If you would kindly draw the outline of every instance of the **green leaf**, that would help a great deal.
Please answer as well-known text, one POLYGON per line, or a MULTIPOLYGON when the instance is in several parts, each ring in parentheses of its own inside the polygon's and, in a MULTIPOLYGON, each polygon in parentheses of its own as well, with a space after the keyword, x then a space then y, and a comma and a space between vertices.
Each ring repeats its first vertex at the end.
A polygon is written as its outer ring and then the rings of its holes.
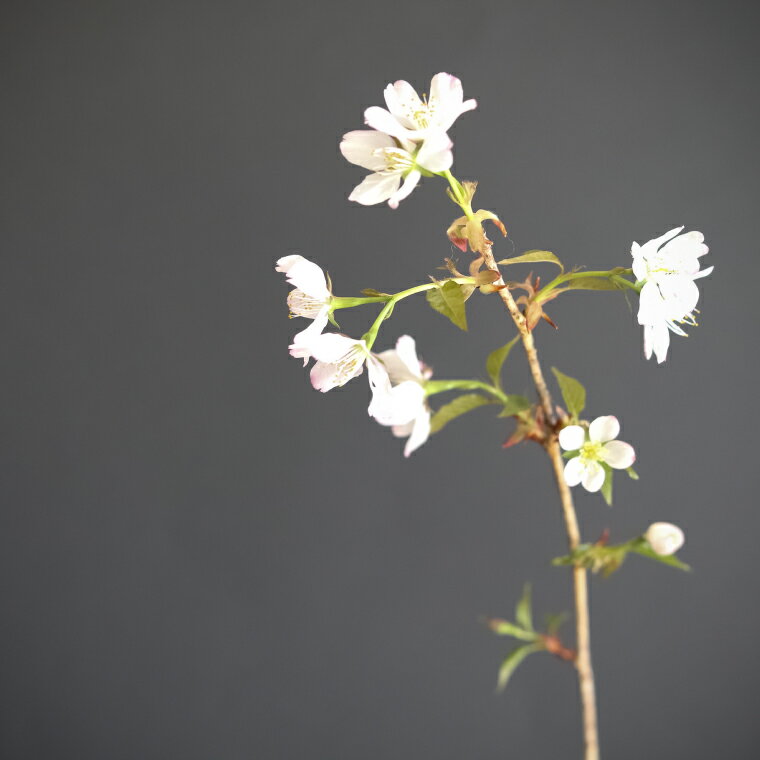
POLYGON ((518 256, 501 260, 497 263, 500 265, 508 265, 521 263, 538 262, 550 262, 556 264, 564 273, 564 267, 560 260, 552 252, 534 249, 526 252, 518 256))
POLYGON ((588 290, 620 290, 621 288, 614 281, 609 278, 595 277, 584 277, 568 281, 564 285, 562 290, 571 290, 575 289, 588 290))
POLYGON ((515 394, 509 394, 498 417, 508 417, 516 415, 531 408, 532 404, 526 397, 515 394))
POLYGON ((523 594, 516 607, 515 614, 517 622, 521 627, 529 631, 533 631, 531 594, 531 585, 527 582, 524 587, 523 594))
POLYGON ((608 506, 612 506, 613 476, 612 468, 607 464, 602 462, 601 465, 604 469, 605 473, 605 478, 600 491, 604 499, 608 506))
POLYGON ((564 374, 555 368, 551 368, 556 378, 567 409, 571 416, 577 419, 585 407, 586 401, 586 391, 583 385, 577 380, 564 374))
POLYGON ((556 635, 562 625, 570 617, 566 611, 561 613, 551 614, 546 616, 546 620, 545 624, 547 633, 550 635, 556 635))
POLYGON ((681 561, 674 555, 661 555, 656 553, 646 541, 641 541, 631 546, 631 551, 648 558, 678 569, 686 571, 690 571, 691 567, 681 561))
POLYGON ((492 620, 489 624, 492 631, 498 635, 507 635, 524 641, 535 642, 539 637, 535 632, 526 630, 508 621, 499 619, 501 620, 492 620))
POLYGON ((497 691, 503 691, 512 675, 516 669, 524 660, 529 655, 544 648, 540 645, 534 644, 527 644, 512 651, 503 662, 499 670, 497 685, 497 691))
POLYGON ((479 394, 465 394, 456 398, 438 409, 433 416, 431 420, 431 432, 434 433, 438 432, 447 424, 454 419, 468 412, 481 406, 493 403, 491 400, 479 394))
POLYGON ((467 332, 467 325, 464 295, 460 286, 451 280, 447 280, 441 285, 427 291, 426 296, 428 302, 433 309, 447 317, 458 327, 467 332))
POLYGON ((500 376, 502 367, 512 348, 519 338, 519 334, 506 344, 490 353, 486 361, 486 369, 490 378, 497 388, 501 388, 500 376))

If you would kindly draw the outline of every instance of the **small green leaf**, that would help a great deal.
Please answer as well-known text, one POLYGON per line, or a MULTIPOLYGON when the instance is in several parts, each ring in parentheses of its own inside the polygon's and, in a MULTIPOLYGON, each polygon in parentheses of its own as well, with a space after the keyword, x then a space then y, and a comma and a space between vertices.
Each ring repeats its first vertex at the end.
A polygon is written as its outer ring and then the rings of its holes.
POLYGON ((505 345, 496 349, 488 355, 486 362, 486 368, 489 376, 496 387, 501 388, 500 376, 502 367, 512 348, 520 337, 517 335, 505 345))
POLYGON ((498 417, 508 417, 516 415, 531 408, 532 404, 526 397, 515 394, 509 394, 498 417))
POLYGON ((532 612, 531 589, 531 585, 527 582, 524 587, 523 594, 516 607, 515 614, 518 625, 527 630, 533 631, 532 612))
POLYGON ((562 625, 570 617, 566 611, 561 613, 551 614, 546 616, 545 626, 548 634, 552 636, 556 635, 562 625))
POLYGON ((481 406, 493 403, 491 400, 479 394, 465 394, 456 398, 438 409, 433 416, 431 422, 431 432, 434 433, 438 432, 447 424, 454 419, 468 412, 481 406))
POLYGON ((524 641, 533 642, 538 639, 538 634, 532 631, 528 631, 506 620, 492 620, 489 625, 492 631, 498 635, 504 635, 513 637, 524 641))
POLYGON ((630 478, 634 480, 639 480, 639 477, 637 473, 633 468, 634 467, 630 467, 626 469, 626 471, 630 478))
POLYGON ((464 331, 468 331, 465 307, 465 299, 461 286, 450 279, 441 284, 437 284, 437 287, 427 291, 426 296, 428 302, 433 309, 447 317, 458 327, 464 331))
POLYGON ((524 660, 529 655, 535 652, 540 651, 543 647, 537 644, 527 644, 512 651, 503 662, 499 670, 497 685, 497 691, 503 691, 512 675, 516 669, 524 660))
POLYGON ((501 260, 497 263, 500 265, 508 265, 521 263, 540 262, 550 262, 556 264, 564 273, 564 267, 560 260, 552 252, 534 249, 526 252, 518 256, 501 260))
POLYGON ((631 546, 631 551, 648 558, 678 569, 689 571, 691 570, 690 566, 682 562, 674 555, 661 555, 656 553, 646 541, 640 541, 631 546))
POLYGON ((569 412, 576 420, 585 407, 586 401, 586 391, 583 385, 577 380, 564 374, 555 368, 551 368, 556 378, 568 412, 569 412))
POLYGON ((600 491, 604 499, 608 506, 612 506, 613 476, 612 468, 607 464, 602 462, 601 465, 604 469, 605 473, 605 478, 600 491))
POLYGON ((566 282, 562 288, 563 291, 576 289, 587 290, 621 290, 620 286, 609 278, 595 277, 583 277, 566 282))

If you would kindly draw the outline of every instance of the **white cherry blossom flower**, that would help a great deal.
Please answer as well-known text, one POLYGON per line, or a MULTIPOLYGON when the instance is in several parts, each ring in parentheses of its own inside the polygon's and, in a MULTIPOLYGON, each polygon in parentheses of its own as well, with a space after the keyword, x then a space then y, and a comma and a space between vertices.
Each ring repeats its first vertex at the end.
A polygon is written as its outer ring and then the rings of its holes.
POLYGON ((580 425, 565 426, 559 433, 559 444, 565 451, 577 451, 578 455, 570 459, 565 466, 564 475, 566 483, 571 487, 581 483, 587 491, 595 492, 600 490, 605 480, 605 471, 602 462, 615 469, 626 469, 632 466, 635 460, 635 452, 630 444, 616 440, 620 430, 619 422, 615 416, 601 416, 591 422, 587 431, 580 425))
POLYGON ((389 383, 378 386, 368 411, 381 425, 390 426, 395 437, 406 437, 407 441, 404 450, 404 456, 408 457, 427 440, 430 434, 431 413, 426 401, 424 384, 432 375, 432 371, 418 359, 414 339, 410 336, 400 336, 394 349, 382 352, 378 356, 388 375, 389 383))
MULTIPOLYGON (((302 346, 307 359, 312 357, 316 360, 310 372, 311 385, 322 393, 344 385, 352 379, 362 374, 364 366, 372 354, 364 340, 358 340, 338 333, 323 333, 312 337, 302 346)), ((374 378, 374 374, 370 379, 371 385, 374 378)), ((371 362, 373 370, 376 362, 371 362)))
POLYGON ((445 132, 431 135, 419 149, 411 142, 396 140, 387 134, 372 130, 357 130, 345 134, 339 148, 347 160, 372 172, 350 194, 349 199, 364 205, 373 205, 387 200, 390 207, 396 209, 400 201, 407 197, 417 185, 422 175, 422 170, 437 173, 449 169, 453 163, 452 144, 445 132))
POLYGON ((699 258, 709 252, 701 232, 693 231, 681 235, 682 225, 641 246, 635 241, 632 246, 633 271, 638 281, 643 283, 640 295, 638 321, 644 328, 644 349, 647 360, 654 353, 659 363, 665 361, 670 340, 670 331, 685 337, 687 335, 679 324, 697 325, 694 314, 700 293, 695 280, 710 274, 714 267, 701 270, 699 258))
POLYGON ((673 524, 665 522, 658 522, 650 525, 644 536, 654 551, 658 554, 664 556, 672 555, 682 547, 685 541, 684 533, 679 527, 673 524))
POLYGON ((380 131, 403 140, 425 141, 433 134, 447 132, 454 122, 462 113, 476 108, 477 104, 474 99, 464 101, 461 81, 452 75, 442 72, 435 75, 432 79, 428 98, 420 99, 416 91, 408 82, 401 80, 387 86, 384 92, 385 99, 388 110, 378 107, 368 108, 365 112, 365 120, 368 125, 380 131))
POLYGON ((309 348, 311 341, 322 333, 328 321, 332 297, 324 272, 318 265, 299 255, 291 255, 280 258, 276 263, 276 271, 285 273, 288 282, 296 287, 288 295, 287 301, 291 317, 302 317, 313 320, 311 325, 294 336, 293 342, 289 348, 291 355, 297 358, 303 358, 306 365, 310 355, 309 348))

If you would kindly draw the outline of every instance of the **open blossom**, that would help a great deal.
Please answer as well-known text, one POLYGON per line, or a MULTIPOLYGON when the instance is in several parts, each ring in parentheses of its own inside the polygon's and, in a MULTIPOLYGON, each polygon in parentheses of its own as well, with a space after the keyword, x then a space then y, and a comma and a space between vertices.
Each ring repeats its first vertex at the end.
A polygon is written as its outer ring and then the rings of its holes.
POLYGON ((625 469, 632 466, 635 460, 635 452, 630 444, 616 440, 620 430, 619 422, 615 416, 600 416, 590 423, 588 432, 580 425, 565 426, 559 433, 559 444, 565 451, 577 451, 578 455, 570 459, 565 466, 564 475, 566 483, 571 487, 581 483, 587 491, 595 492, 600 490, 605 480, 605 470, 601 463, 604 463, 615 469, 625 469))
POLYGON ((452 75, 442 72, 435 75, 431 80, 429 97, 420 99, 416 91, 408 82, 401 80, 387 86, 384 92, 385 99, 388 110, 378 107, 368 108, 365 112, 365 120, 368 125, 380 131, 403 140, 422 141, 437 133, 445 133, 462 113, 476 108, 477 104, 474 99, 464 101, 461 81, 452 75))
POLYGON ((365 364, 372 355, 364 340, 358 340, 345 335, 334 333, 324 333, 311 336, 302 346, 305 358, 312 358, 316 360, 310 371, 310 378, 313 387, 322 392, 326 392, 336 387, 343 386, 352 379, 362 374, 365 364))
POLYGON ((381 425, 391 426, 394 436, 408 438, 404 450, 404 456, 408 457, 427 440, 430 434, 430 425, 431 413, 426 401, 424 383, 432 376, 432 371, 418 359, 414 339, 410 336, 401 336, 398 340, 395 349, 384 351, 377 356, 387 372, 389 383, 378 386, 368 411, 381 425))
POLYGON ((638 281, 643 282, 640 298, 638 321, 644 328, 644 347, 646 358, 651 358, 653 351, 660 364, 666 359, 670 338, 670 331, 685 337, 686 334, 679 324, 696 325, 694 314, 699 297, 699 290, 694 280, 709 275, 713 270, 713 266, 701 271, 699 258, 709 252, 702 233, 693 231, 681 235, 684 226, 673 229, 641 246, 636 241, 632 244, 633 271, 638 281))
POLYGON ((285 273, 287 281, 296 287, 288 294, 287 301, 291 317, 303 317, 313 320, 311 325, 294 336, 293 342, 289 348, 291 355, 298 358, 304 358, 304 365, 310 356, 309 346, 313 339, 322 333, 327 323, 332 297, 323 271, 318 265, 299 255, 290 255, 280 258, 276 263, 276 271, 285 273))
POLYGON ((645 537, 655 552, 660 555, 664 556, 671 555, 678 551, 683 545, 685 541, 684 533, 679 527, 673 524, 665 522, 659 522, 651 524, 645 534, 645 537))
POLYGON ((430 136, 419 149, 410 141, 397 141, 387 134, 372 130, 357 130, 345 134, 339 148, 347 160, 372 172, 350 194, 349 199, 364 205, 373 205, 387 200, 390 207, 396 209, 400 201, 407 197, 417 185, 422 175, 421 170, 437 173, 449 169, 453 163, 452 144, 446 133, 437 133, 430 136))

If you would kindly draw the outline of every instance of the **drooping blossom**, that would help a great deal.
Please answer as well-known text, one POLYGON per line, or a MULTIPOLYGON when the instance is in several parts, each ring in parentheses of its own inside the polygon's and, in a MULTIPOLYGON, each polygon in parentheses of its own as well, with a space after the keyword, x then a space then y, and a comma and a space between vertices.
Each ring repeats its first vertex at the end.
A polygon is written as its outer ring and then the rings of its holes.
POLYGON ((658 554, 664 556, 671 555, 678 551, 683 545, 685 541, 685 537, 683 531, 677 526, 673 524, 665 522, 658 522, 651 524, 645 534, 645 537, 654 551, 658 554))
POLYGON ((400 201, 407 197, 417 185, 422 175, 421 170, 436 173, 449 169, 453 163, 452 144, 446 133, 434 133, 418 148, 413 142, 396 140, 387 134, 372 130, 357 130, 345 134, 339 148, 347 160, 372 172, 350 194, 349 199, 364 205, 373 205, 387 200, 390 207, 396 209, 400 201))
POLYGON ((680 226, 641 246, 635 241, 632 246, 633 271, 638 281, 643 283, 640 295, 638 321, 644 328, 644 352, 648 360, 654 352, 659 364, 665 361, 670 341, 669 332, 687 336, 679 324, 697 325, 694 315, 700 292, 694 280, 709 275, 713 270, 713 266, 701 271, 699 258, 709 252, 701 232, 693 231, 680 235, 684 227, 680 226))
POLYGON ((473 98, 464 102, 462 84, 458 78, 441 71, 432 78, 428 97, 421 100, 416 91, 408 82, 401 80, 387 86, 384 92, 387 110, 377 106, 368 108, 365 112, 365 122, 375 129, 402 140, 422 141, 437 133, 445 133, 462 113, 476 108, 477 104, 473 98))
POLYGON ((291 317, 302 317, 313 320, 307 328, 295 335, 289 349, 292 356, 304 359, 305 365, 310 355, 308 348, 314 338, 322 333, 328 321, 332 297, 324 272, 319 266, 300 255, 291 255, 280 258, 276 263, 276 271, 285 273, 287 281, 295 287, 288 295, 287 301, 291 317))
POLYGON ((390 426, 395 437, 406 437, 407 441, 404 450, 404 456, 408 457, 427 440, 430 434, 431 413, 426 401, 424 384, 432 375, 432 371, 418 359, 414 339, 410 336, 401 336, 396 343, 396 348, 382 352, 377 357, 387 372, 389 383, 378 385, 368 411, 381 425, 390 426))
MULTIPOLYGON (((310 377, 313 387, 323 393, 343 385, 362 374, 365 365, 371 357, 371 353, 364 340, 358 340, 345 335, 334 333, 323 333, 311 337, 303 346, 306 357, 315 359, 315 364, 311 367, 310 377)), ((374 371, 377 361, 369 362, 371 386, 375 375, 374 371)), ((379 373, 385 372, 380 368, 379 373)))
POLYGON ((605 471, 602 462, 615 469, 625 469, 632 466, 635 460, 635 452, 630 444, 616 440, 620 430, 619 422, 615 416, 601 416, 591 422, 587 431, 580 425, 565 426, 559 433, 559 444, 565 451, 578 451, 577 455, 568 461, 564 470, 565 481, 571 487, 581 483, 587 491, 595 492, 600 490, 605 480, 605 471))

